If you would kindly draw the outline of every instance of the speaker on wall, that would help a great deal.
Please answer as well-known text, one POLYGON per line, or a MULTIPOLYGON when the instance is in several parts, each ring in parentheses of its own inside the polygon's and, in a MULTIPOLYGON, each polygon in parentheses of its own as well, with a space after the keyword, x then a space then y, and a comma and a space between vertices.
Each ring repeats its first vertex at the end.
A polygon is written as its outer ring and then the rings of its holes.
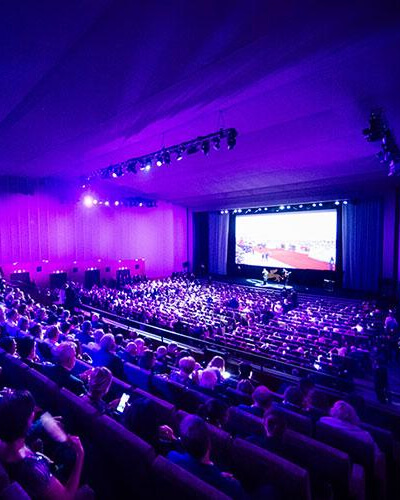
POLYGON ((72 270, 73 273, 77 273, 78 272, 78 268, 76 267, 75 266, 72 270))
POLYGON ((135 270, 136 270, 140 269, 140 265, 139 264, 135 264, 135 270))
POLYGON ((111 268, 110 267, 106 267, 105 270, 105 272, 110 272, 111 270, 111 268))
POLYGON ((65 272, 60 272, 58 273, 51 273, 50 276, 50 288, 54 289, 55 288, 62 288, 63 286, 67 281, 67 273, 65 272))
POLYGON ((100 271, 97 269, 89 269, 85 271, 84 284, 85 288, 91 289, 94 285, 100 285, 100 271))
POLYGON ((37 273, 42 272, 42 266, 37 266, 36 271, 37 273))
POLYGON ((10 277, 11 283, 16 284, 30 284, 30 276, 29 272, 23 271, 25 272, 15 272, 11 273, 10 277))

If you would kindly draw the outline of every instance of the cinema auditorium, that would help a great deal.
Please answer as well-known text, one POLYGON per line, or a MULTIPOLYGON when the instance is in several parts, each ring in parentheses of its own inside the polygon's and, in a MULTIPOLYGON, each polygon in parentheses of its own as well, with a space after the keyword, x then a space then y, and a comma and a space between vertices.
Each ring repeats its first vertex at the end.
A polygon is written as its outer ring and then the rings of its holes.
POLYGON ((399 0, 362 1, 272 0, 13 0, 0 3, 0 500, 238 499, 243 500, 394 500, 400 498, 400 8, 399 0))

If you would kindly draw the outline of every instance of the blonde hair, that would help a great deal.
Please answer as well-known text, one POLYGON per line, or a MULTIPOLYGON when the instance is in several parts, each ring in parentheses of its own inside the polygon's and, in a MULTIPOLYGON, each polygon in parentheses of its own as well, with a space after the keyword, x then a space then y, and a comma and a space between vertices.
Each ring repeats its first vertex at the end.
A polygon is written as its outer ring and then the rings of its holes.
POLYGON ((208 389, 214 389, 217 384, 218 380, 217 373, 216 375, 215 369, 210 368, 206 368, 208 369, 203 370, 200 375, 200 387, 202 387, 208 389))
POLYGON ((351 424, 356 425, 360 423, 359 417, 357 416, 356 412, 352 406, 344 401, 340 400, 333 405, 330 411, 330 416, 332 417, 351 424))
POLYGON ((207 367, 208 368, 212 368, 217 369, 220 371, 225 371, 225 363, 224 359, 220 356, 214 356, 210 361, 207 367))
POLYGON ((94 367, 89 374, 89 381, 88 379, 89 390, 92 395, 94 394, 99 395, 103 395, 107 393, 110 387, 112 380, 112 374, 110 370, 106 367, 94 367))

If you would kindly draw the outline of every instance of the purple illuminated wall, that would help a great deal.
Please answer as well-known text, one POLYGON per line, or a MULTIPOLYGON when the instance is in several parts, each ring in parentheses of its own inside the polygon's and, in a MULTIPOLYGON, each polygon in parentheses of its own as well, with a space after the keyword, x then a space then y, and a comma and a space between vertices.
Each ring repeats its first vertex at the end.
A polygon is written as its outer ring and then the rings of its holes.
POLYGON ((151 277, 165 276, 176 270, 181 270, 183 262, 188 260, 187 253, 187 216, 185 208, 165 203, 159 203, 157 208, 93 207, 89 209, 79 204, 63 204, 52 198, 44 195, 26 196, 20 194, 2 198, 0 202, 0 265, 17 261, 22 262, 38 261, 44 259, 61 261, 66 260, 87 260, 95 258, 114 259, 125 259, 144 258, 146 262, 146 273, 151 277))

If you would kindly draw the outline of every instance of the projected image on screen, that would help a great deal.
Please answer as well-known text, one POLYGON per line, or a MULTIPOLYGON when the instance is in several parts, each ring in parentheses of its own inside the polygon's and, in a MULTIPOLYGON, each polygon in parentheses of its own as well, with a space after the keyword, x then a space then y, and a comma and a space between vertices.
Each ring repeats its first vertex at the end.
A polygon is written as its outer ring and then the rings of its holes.
POLYGON ((249 215, 236 217, 236 252, 235 259, 236 263, 255 266, 320 270, 335 270, 336 262, 336 244, 337 214, 336 210, 319 210, 304 212, 295 212, 249 215))

